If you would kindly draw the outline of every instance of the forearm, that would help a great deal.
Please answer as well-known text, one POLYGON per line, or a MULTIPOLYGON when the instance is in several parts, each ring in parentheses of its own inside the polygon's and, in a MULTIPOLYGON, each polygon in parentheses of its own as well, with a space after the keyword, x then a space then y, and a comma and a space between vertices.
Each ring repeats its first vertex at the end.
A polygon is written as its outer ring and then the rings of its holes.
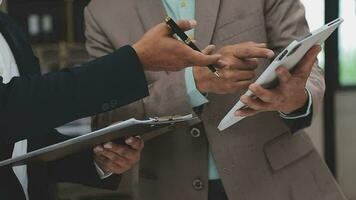
POLYGON ((131 47, 125 47, 116 51, 112 54, 85 64, 79 67, 68 69, 62 71, 41 76, 19 77, 15 78, 7 85, 2 84, 0 88, 0 129, 2 133, 0 137, 6 138, 6 140, 16 141, 29 137, 25 134, 30 130, 35 133, 42 133, 76 119, 89 116, 116 108, 133 102, 148 95, 147 85, 141 65, 135 52, 131 47), (4 134, 12 133, 8 135, 4 134))

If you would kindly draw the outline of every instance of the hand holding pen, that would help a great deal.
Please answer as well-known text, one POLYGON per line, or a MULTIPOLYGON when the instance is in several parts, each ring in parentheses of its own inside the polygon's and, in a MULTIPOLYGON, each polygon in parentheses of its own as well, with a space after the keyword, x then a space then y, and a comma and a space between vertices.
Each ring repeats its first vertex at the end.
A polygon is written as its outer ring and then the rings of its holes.
MULTIPOLYGON (((167 16, 165 19, 166 24, 171 28, 172 32, 176 34, 185 44, 191 48, 196 51, 201 52, 201 51, 194 43, 185 33, 177 24, 171 17, 167 16)), ((207 66, 211 71, 212 72, 219 78, 220 78, 220 75, 216 68, 211 64, 207 66)))
MULTIPOLYGON (((166 24, 167 23, 162 22, 151 29, 136 43, 133 46, 140 60, 144 70, 155 71, 178 71, 191 66, 206 66, 212 64, 217 64, 222 56, 215 54, 213 55, 206 55, 200 52, 194 50, 180 41, 173 37, 173 34, 171 30, 166 24)), ((196 26, 196 22, 186 20, 182 20, 178 22, 179 28, 185 31, 190 30, 196 26)))

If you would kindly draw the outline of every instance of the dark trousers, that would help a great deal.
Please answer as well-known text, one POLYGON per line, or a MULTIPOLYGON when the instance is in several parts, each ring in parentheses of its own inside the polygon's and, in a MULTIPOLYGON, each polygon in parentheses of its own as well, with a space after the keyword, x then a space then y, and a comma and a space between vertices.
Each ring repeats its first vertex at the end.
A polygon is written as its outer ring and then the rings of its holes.
POLYGON ((211 180, 210 182, 209 180, 208 193, 208 200, 228 200, 228 199, 221 181, 219 180, 211 180))

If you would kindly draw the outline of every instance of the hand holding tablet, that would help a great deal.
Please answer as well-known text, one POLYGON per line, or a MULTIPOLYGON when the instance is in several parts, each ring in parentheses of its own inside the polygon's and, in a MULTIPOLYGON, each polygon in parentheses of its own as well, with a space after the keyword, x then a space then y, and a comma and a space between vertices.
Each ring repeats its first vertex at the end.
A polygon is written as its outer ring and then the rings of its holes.
MULTIPOLYGON (((229 112, 219 124, 218 129, 222 131, 248 116, 255 114, 258 110, 265 111, 275 111, 276 106, 266 105, 265 101, 269 102, 273 102, 277 100, 270 98, 274 95, 272 90, 265 90, 271 88, 275 89, 278 81, 282 83, 277 86, 277 88, 283 86, 290 87, 298 87, 298 85, 304 87, 303 80, 297 81, 289 81, 291 74, 288 72, 294 69, 292 73, 297 73, 295 80, 299 78, 301 79, 305 78, 305 82, 309 76, 311 68, 320 49, 320 47, 312 47, 321 45, 339 26, 343 21, 343 19, 338 19, 327 24, 298 41, 294 41, 275 58, 275 59, 266 69, 256 81, 255 84, 252 84, 249 89, 229 112), (256 96, 262 97, 266 99, 257 98, 256 96), (235 115, 236 111, 240 116, 235 115)), ((302 88, 300 96, 303 98, 308 98, 308 93, 302 88)), ((288 113, 294 111, 287 107, 282 109, 277 110, 288 113)), ((283 100, 293 101, 293 98, 286 99, 283 100)), ((301 108, 305 100, 301 101, 301 108)), ((295 103, 298 105, 299 101, 295 103)))

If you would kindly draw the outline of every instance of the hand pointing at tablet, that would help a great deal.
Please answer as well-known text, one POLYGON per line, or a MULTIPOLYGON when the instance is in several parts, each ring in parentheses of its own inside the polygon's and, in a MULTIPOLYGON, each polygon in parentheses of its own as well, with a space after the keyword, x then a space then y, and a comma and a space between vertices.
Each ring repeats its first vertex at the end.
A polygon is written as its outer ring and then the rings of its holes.
POLYGON ((248 87, 254 93, 257 98, 254 98, 246 96, 242 96, 240 100, 249 107, 242 110, 237 111, 235 115, 240 117, 251 116, 256 114, 260 112, 271 111, 277 111, 281 112, 285 114, 289 114, 294 112, 303 107, 307 104, 309 96, 307 90, 305 89, 308 78, 310 75, 313 66, 317 58, 317 56, 321 50, 321 46, 315 46, 310 49, 304 57, 299 63, 294 70, 290 72, 283 66, 279 67, 276 71, 278 76, 279 84, 276 88, 272 89, 265 89, 257 84, 253 84, 248 87))

